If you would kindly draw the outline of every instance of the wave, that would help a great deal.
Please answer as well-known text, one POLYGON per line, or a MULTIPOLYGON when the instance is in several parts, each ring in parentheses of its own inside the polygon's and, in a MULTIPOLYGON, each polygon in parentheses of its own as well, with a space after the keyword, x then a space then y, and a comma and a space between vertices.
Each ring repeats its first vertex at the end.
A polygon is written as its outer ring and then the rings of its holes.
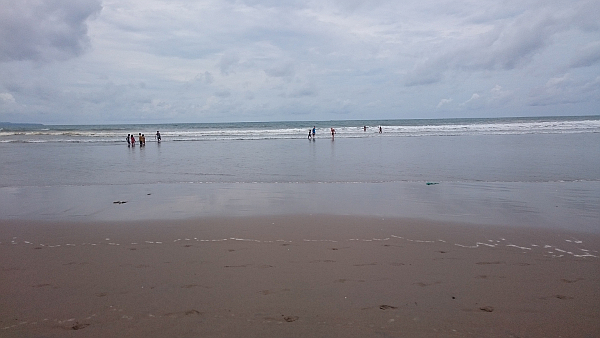
POLYGON ((156 130, 161 130, 162 141, 207 141, 230 140, 305 139, 310 128, 316 127, 317 137, 330 137, 330 128, 336 129, 336 138, 393 137, 457 136, 474 135, 502 135, 600 133, 600 117, 515 118, 493 119, 449 119, 427 120, 385 120, 349 121, 289 122, 249 123, 196 124, 134 125, 57 126, 43 126, 28 130, 20 128, 14 130, 6 129, 0 130, 0 143, 124 143, 127 135, 132 133, 137 138, 138 133, 144 133, 148 142, 154 142, 156 130), (383 128, 383 133, 379 135, 379 126, 383 128))

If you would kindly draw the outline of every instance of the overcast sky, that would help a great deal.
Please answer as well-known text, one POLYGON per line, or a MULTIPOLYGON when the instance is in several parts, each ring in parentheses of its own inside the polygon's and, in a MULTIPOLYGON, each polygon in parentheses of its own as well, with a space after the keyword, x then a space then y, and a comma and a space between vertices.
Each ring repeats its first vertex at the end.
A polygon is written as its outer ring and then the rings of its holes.
POLYGON ((600 115, 600 0, 480 0, 464 1, 442 0, 199 0, 0 0, 0 121, 81 124, 365 119, 582 115, 600 115))

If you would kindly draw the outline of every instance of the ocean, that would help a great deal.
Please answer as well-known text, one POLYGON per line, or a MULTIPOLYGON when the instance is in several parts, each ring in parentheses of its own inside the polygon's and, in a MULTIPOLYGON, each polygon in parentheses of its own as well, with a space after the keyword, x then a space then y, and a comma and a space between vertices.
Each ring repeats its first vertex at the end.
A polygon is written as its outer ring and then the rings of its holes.
POLYGON ((526 118, 341 121, 138 125, 94 125, 76 126, 0 124, 0 218, 88 219, 143 219, 274 213, 320 213, 378 215, 394 217, 430 218, 474 223, 526 223, 530 225, 561 227, 584 231, 600 231, 600 116, 526 118), (146 135, 146 146, 128 146, 124 138, 130 133, 146 135), (309 140, 306 134, 315 126, 316 138, 309 140), (158 129, 163 141, 158 143, 154 136, 158 129), (127 201, 118 209, 113 203, 127 201), (335 137, 331 137, 330 128, 336 129, 335 137))
POLYGON ((160 130, 163 140, 176 142, 197 141, 289 139, 306 139, 309 129, 315 127, 319 138, 330 136, 330 128, 336 128, 336 138, 402 137, 447 136, 498 135, 598 133, 600 129, 600 116, 572 116, 566 117, 505 118, 435 119, 374 120, 307 121, 268 122, 210 123, 142 124, 112 125, 53 125, 31 124, 0 124, 0 143, 123 143, 127 134, 145 133, 148 143, 155 142, 155 131, 160 130), (382 127, 383 134, 379 135, 378 126, 382 127))

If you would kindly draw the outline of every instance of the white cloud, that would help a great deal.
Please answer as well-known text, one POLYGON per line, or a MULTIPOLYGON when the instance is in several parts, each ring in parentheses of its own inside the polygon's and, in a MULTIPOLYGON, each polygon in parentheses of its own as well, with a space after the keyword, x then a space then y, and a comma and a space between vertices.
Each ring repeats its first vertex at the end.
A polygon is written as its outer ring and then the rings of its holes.
POLYGON ((448 99, 442 99, 438 104, 436 107, 436 108, 440 108, 445 105, 450 103, 454 100, 450 98, 448 99))
POLYGON ((476 93, 472 94, 471 98, 464 102, 459 105, 461 106, 465 106, 473 103, 477 101, 480 97, 480 95, 476 93))
POLYGON ((0 93, 0 102, 10 103, 14 103, 16 102, 12 94, 8 93, 0 93))
POLYGON ((561 87, 566 83, 569 81, 570 75, 571 74, 565 74, 561 77, 558 77, 549 79, 546 84, 546 87, 550 89, 550 88, 554 88, 561 87))
POLYGON ((490 89, 491 99, 494 100, 501 100, 511 95, 512 94, 509 90, 505 90, 499 85, 495 85, 494 88, 490 89))

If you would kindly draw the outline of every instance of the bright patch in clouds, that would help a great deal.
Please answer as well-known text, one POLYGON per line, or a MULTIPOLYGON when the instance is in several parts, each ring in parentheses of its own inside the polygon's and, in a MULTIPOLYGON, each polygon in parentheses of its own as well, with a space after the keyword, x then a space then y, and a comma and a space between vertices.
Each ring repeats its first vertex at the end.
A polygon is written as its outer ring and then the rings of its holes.
POLYGON ((600 3, 596 0, 550 1, 407 1, 377 0, 369 1, 325 0, 321 1, 225 0, 117 0, 0 0, 0 121, 56 123, 131 123, 413 118, 522 116, 599 114, 600 102, 600 3))
POLYGON ((438 103, 437 108, 443 107, 442 106, 450 103, 454 100, 450 99, 443 99, 438 103))
POLYGON ((3 102, 11 103, 15 103, 15 100, 13 96, 9 93, 0 93, 0 101, 3 102))
POLYGON ((471 104, 477 101, 480 97, 480 95, 476 93, 474 93, 471 97, 471 98, 461 104, 461 106, 465 106, 469 104, 471 104))

